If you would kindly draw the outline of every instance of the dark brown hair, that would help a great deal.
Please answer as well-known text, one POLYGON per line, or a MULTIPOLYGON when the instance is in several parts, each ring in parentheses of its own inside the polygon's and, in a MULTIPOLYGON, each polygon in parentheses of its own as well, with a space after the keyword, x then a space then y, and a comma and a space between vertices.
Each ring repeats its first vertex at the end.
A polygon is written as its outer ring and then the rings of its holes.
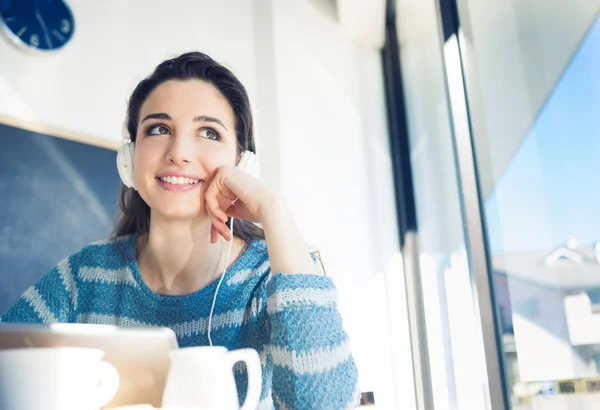
MULTIPOLYGON (((135 142, 141 107, 152 91, 165 82, 171 80, 201 80, 211 84, 219 90, 229 103, 234 113, 238 156, 246 150, 256 152, 253 130, 253 120, 248 96, 245 88, 230 70, 215 61, 205 54, 198 52, 189 52, 163 62, 157 66, 152 74, 140 82, 134 90, 128 102, 126 126, 133 142, 135 142)), ((150 209, 136 190, 122 185, 119 194, 119 209, 118 220, 111 235, 113 239, 129 234, 145 235, 149 232, 150 220, 150 209)), ((243 240, 248 244, 255 239, 264 239, 264 231, 251 222, 234 219, 234 235, 243 240)), ((232 223, 229 218, 228 226, 232 223)))

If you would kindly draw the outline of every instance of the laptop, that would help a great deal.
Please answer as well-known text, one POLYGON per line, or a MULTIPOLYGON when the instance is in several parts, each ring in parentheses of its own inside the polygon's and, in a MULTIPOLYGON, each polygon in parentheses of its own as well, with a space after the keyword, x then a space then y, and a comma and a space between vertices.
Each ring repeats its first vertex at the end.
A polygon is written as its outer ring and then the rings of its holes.
POLYGON ((0 323, 0 350, 15 348, 52 347, 86 347, 100 349, 105 352, 104 360, 116 367, 120 377, 119 389, 113 398, 105 407, 115 407, 136 404, 149 404, 155 407, 160 407, 170 364, 170 352, 178 347, 176 335, 170 328, 126 328, 107 325, 59 323, 61 324, 40 324, 0 323))

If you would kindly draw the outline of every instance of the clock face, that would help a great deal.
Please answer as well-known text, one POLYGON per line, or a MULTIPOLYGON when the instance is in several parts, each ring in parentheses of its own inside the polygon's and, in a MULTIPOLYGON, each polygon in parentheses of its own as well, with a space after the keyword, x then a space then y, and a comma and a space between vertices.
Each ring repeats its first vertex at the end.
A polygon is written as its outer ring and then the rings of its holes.
POLYGON ((60 49, 71 39, 74 31, 74 19, 70 9, 62 0, 0 0, 0 26, 10 39, 18 46, 31 50, 50 51, 60 49))

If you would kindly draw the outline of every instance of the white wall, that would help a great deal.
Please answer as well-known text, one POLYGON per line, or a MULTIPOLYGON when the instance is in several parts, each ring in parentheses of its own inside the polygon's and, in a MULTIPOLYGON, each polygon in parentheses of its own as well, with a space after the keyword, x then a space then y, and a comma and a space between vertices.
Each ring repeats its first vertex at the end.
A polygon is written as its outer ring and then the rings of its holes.
POLYGON ((75 18, 75 33, 71 43, 58 53, 42 56, 24 53, 0 38, 0 114, 7 115, 100 138, 118 143, 121 133, 121 124, 125 115, 126 101, 138 81, 149 74, 160 61, 185 51, 198 50, 205 52, 234 71, 253 96, 256 87, 255 76, 254 30, 252 17, 253 5, 251 1, 224 0, 217 2, 206 0, 173 0, 168 2, 140 0, 108 0, 100 2, 84 0, 68 0, 75 18))
MULTIPOLYGON (((380 121, 375 122, 375 129, 369 129, 363 101, 360 66, 361 56, 366 62, 375 59, 377 69, 379 54, 359 49, 341 35, 337 27, 310 7, 298 2, 275 2, 276 17, 275 22, 276 56, 282 172, 284 194, 293 205, 309 242, 330 244, 326 248, 344 248, 344 255, 361 255, 357 258, 329 258, 328 265, 333 272, 345 272, 338 280, 342 286, 351 286, 358 280, 367 280, 374 266, 373 243, 374 235, 372 215, 368 211, 370 207, 370 180, 367 147, 371 144, 377 144, 383 130, 385 136, 385 106, 380 101, 380 121), (347 272, 362 272, 358 276, 347 272), (308 23, 311 29, 305 30, 308 23)), ((375 69, 373 83, 380 88, 381 73, 375 69)))
MULTIPOLYGON (((400 307, 404 302, 402 289, 385 289, 382 285, 391 258, 399 250, 380 53, 372 40, 358 41, 356 32, 350 36, 333 17, 322 13, 310 2, 302 0, 234 0, 217 2, 208 0, 178 0, 167 2, 132 0, 97 1, 69 0, 76 20, 76 32, 72 42, 63 50, 50 56, 31 56, 0 40, 0 115, 45 125, 118 144, 128 96, 136 84, 164 59, 188 50, 204 51, 233 70, 248 89, 255 110, 260 158, 264 161, 262 177, 271 187, 283 193, 290 203, 307 240, 320 249, 328 274, 334 278, 340 289, 341 311, 352 340, 364 390, 375 390, 382 404, 385 393, 376 391, 388 373, 376 375, 383 360, 390 366, 389 355, 375 355, 374 340, 379 347, 387 343, 385 326, 392 320, 405 324, 405 317, 390 318, 381 303, 391 297, 400 307), (373 326, 375 314, 380 325, 373 326)), ((405 361, 399 364, 410 373, 411 364, 405 361)))

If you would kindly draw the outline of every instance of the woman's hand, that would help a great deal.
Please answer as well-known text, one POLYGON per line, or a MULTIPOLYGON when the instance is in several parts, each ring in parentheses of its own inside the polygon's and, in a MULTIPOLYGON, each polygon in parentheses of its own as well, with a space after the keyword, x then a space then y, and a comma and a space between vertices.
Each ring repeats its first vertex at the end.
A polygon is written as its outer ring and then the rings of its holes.
POLYGON ((306 273, 319 274, 319 269, 311 258, 308 248, 295 222, 290 209, 283 198, 275 194, 262 182, 236 167, 225 166, 218 169, 205 193, 205 207, 212 223, 211 230, 211 242, 216 244, 219 234, 227 240, 231 240, 231 233, 226 224, 228 216, 248 221, 261 223, 264 230, 272 273, 306 273))
POLYGON ((261 219, 261 212, 264 208, 277 202, 277 196, 264 185, 259 179, 255 178, 236 167, 224 166, 217 170, 205 193, 205 206, 212 223, 211 232, 211 243, 216 243, 219 234, 229 241, 231 237, 230 231, 226 224, 227 218, 232 217, 253 222, 264 223, 261 219))

